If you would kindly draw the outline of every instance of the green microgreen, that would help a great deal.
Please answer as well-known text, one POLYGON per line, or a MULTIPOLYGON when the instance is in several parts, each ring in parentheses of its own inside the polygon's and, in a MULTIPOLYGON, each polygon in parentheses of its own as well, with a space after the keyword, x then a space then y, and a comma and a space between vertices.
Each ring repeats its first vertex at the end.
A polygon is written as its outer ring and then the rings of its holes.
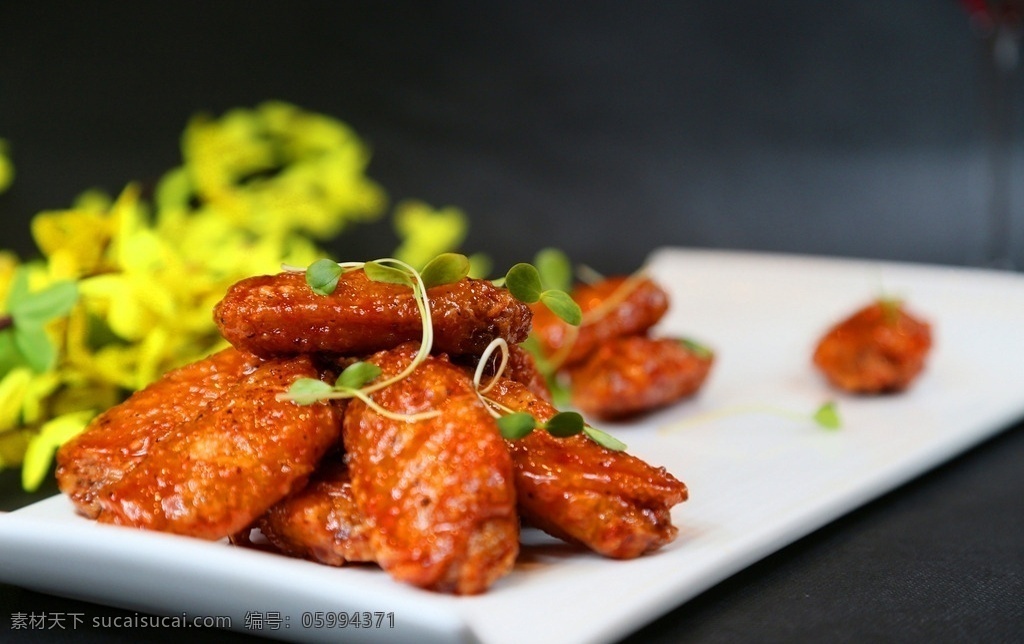
POLYGON ((552 435, 558 437, 566 437, 574 435, 584 431, 585 424, 583 418, 578 412, 568 411, 564 411, 555 415, 546 422, 543 426, 552 435))
POLYGON ((469 275, 471 267, 471 261, 464 255, 453 253, 442 253, 429 262, 420 272, 425 288, 458 282, 469 275))
POLYGON ((818 408, 811 418, 821 427, 827 429, 839 429, 841 426, 841 420, 839 416, 837 406, 834 401, 828 401, 818 408))
POLYGON ((708 347, 690 338, 682 338, 678 340, 688 351, 697 357, 704 360, 711 358, 714 355, 712 350, 708 347))
MULTIPOLYGON (((307 379, 298 379, 288 391, 278 396, 303 405, 331 399, 358 398, 379 413, 390 418, 412 422, 436 416, 438 412, 432 411, 408 415, 395 414, 380 407, 368 396, 373 392, 384 388, 407 377, 424 361, 429 354, 433 344, 433 328, 430 312, 430 304, 421 274, 405 262, 391 257, 367 262, 334 263, 329 260, 318 260, 305 269, 307 283, 315 291, 323 295, 332 293, 337 285, 338 278, 347 270, 363 269, 366 276, 371 281, 409 286, 412 290, 422 324, 421 344, 412 361, 399 373, 389 378, 368 385, 380 375, 380 368, 368 363, 355 363, 344 370, 334 386, 314 384, 307 379)), ((441 269, 437 269, 443 278, 450 278, 453 272, 442 267, 461 262, 456 258, 441 259, 441 269)), ((284 270, 295 271, 296 267, 284 266, 284 270)))
POLYGON ((516 299, 528 304, 535 303, 539 301, 543 288, 539 272, 533 265, 526 263, 517 263, 509 269, 505 277, 505 286, 516 299))
POLYGON ((385 409, 368 396, 372 389, 364 386, 381 373, 380 368, 371 363, 357 362, 344 369, 334 386, 313 378, 300 378, 293 382, 286 393, 278 395, 278 399, 289 400, 300 405, 310 405, 331 400, 357 398, 377 413, 390 419, 405 422, 416 422, 436 417, 441 413, 435 410, 412 414, 398 414, 385 409))
POLYGON ((612 451, 623 451, 627 448, 626 444, 607 433, 591 426, 587 426, 583 428, 583 433, 589 438, 603 447, 612 451))
POLYGON ((532 415, 527 412, 515 412, 503 415, 496 419, 497 425, 503 438, 510 440, 518 440, 530 434, 537 426, 536 420, 532 415))
POLYGON ((409 272, 415 273, 415 271, 407 270, 387 265, 381 260, 366 262, 363 268, 367 278, 374 282, 407 285, 414 289, 416 288, 416 282, 414 277, 409 272))
POLYGON ((901 299, 887 296, 879 298, 878 303, 881 308, 885 322, 890 325, 894 325, 900 320, 900 311, 903 303, 901 299))
POLYGON ((582 312, 579 306, 566 292, 556 289, 546 289, 542 282, 540 273, 536 267, 527 263, 518 263, 508 270, 504 280, 505 286, 514 297, 522 302, 529 304, 540 302, 550 309, 555 315, 572 326, 578 326, 582 320, 582 312))
POLYGON ((55 282, 45 288, 35 291, 30 291, 28 270, 19 267, 12 280, 5 306, 7 313, 0 315, 0 365, 12 366, 18 364, 25 364, 38 373, 49 371, 57 362, 58 350, 46 330, 46 326, 52 321, 67 315, 78 300, 78 288, 74 282, 65 280, 55 282))
POLYGON ((563 291, 555 290, 545 290, 540 295, 540 301, 558 317, 567 323, 573 326, 579 326, 583 319, 581 307, 573 300, 569 294, 563 291))
POLYGON ((335 388, 325 382, 311 378, 300 378, 293 382, 289 388, 287 394, 287 398, 300 405, 310 405, 330 398, 331 394, 335 392, 335 388))
POLYGON ((326 296, 332 294, 336 288, 340 277, 345 270, 339 264, 328 259, 319 259, 308 266, 305 271, 306 282, 312 289, 317 294, 326 296))
POLYGON ((566 438, 582 433, 590 439, 601 446, 614 451, 622 451, 626 449, 626 445, 605 432, 586 425, 581 415, 576 412, 568 411, 557 413, 545 423, 538 423, 537 419, 527 412, 513 412, 502 415, 495 420, 502 436, 508 440, 517 440, 523 438, 536 429, 543 429, 553 436, 560 438, 566 438))
POLYGON ((554 248, 544 248, 536 254, 534 261, 544 288, 569 292, 572 288, 572 265, 567 255, 561 250, 554 248))
POLYGON ((381 375, 382 371, 378 365, 364 361, 359 361, 350 365, 343 370, 336 381, 335 387, 341 389, 360 389, 368 384, 377 377, 381 375))
POLYGON ((500 432, 503 437, 510 440, 516 440, 524 437, 537 428, 544 429, 554 436, 561 438, 568 437, 582 432, 593 441, 609 449, 620 451, 626 449, 625 445, 603 432, 587 426, 583 418, 578 412, 570 411, 558 412, 542 424, 530 413, 511 409, 483 395, 497 383, 507 365, 508 359, 508 345, 503 339, 498 338, 491 342, 481 355, 472 382, 479 398, 495 419, 500 432), (481 386, 484 371, 495 349, 502 352, 500 363, 491 381, 485 386, 481 386))
POLYGON ((720 419, 739 415, 752 414, 764 414, 793 420, 805 423, 809 421, 823 429, 834 430, 843 427, 837 404, 833 401, 827 401, 820 406, 811 414, 804 413, 768 405, 749 405, 713 410, 690 417, 662 428, 663 432, 675 431, 701 423, 715 421, 720 419))

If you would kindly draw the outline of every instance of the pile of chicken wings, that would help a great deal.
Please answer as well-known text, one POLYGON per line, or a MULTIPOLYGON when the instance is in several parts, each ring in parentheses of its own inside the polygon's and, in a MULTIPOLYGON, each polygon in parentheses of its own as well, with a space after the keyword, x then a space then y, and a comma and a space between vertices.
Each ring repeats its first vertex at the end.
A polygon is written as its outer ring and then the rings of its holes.
MULTIPOLYGON (((518 440, 504 439, 473 381, 473 369, 485 348, 498 337, 511 347, 511 361, 486 395, 505 409, 528 412, 541 423, 558 413, 529 353, 518 346, 529 334, 536 312, 490 281, 468 278, 428 289, 433 337, 432 352, 410 375, 371 394, 373 402, 394 414, 439 413, 416 423, 383 415, 358 398, 299 404, 282 395, 299 377, 333 382, 345 365, 364 360, 379 367, 382 379, 400 373, 416 358, 423 332, 420 312, 409 287, 370 280, 361 269, 344 272, 331 295, 315 294, 299 272, 247 278, 233 286, 213 311, 218 327, 231 346, 203 360, 177 369, 103 414, 58 451, 58 484, 82 514, 100 522, 245 544, 259 534, 278 552, 335 566, 363 561, 378 565, 397 580, 425 589, 458 594, 480 594, 512 569, 519 551, 521 525, 531 526, 610 558, 633 558, 654 551, 676 538, 669 511, 687 498, 687 487, 664 469, 603 446, 582 434, 561 438, 539 429, 518 440)), ((646 329, 665 311, 664 292, 645 281, 601 320, 578 330, 579 367, 599 372, 601 364, 638 356, 680 360, 676 344, 661 346, 623 323, 640 316, 646 329)), ((596 385, 578 400, 580 407, 609 417, 634 412, 636 396, 596 385)), ((607 284, 576 296, 584 310, 615 289, 607 284)), ((580 377, 580 382, 602 382, 598 376, 580 377)))

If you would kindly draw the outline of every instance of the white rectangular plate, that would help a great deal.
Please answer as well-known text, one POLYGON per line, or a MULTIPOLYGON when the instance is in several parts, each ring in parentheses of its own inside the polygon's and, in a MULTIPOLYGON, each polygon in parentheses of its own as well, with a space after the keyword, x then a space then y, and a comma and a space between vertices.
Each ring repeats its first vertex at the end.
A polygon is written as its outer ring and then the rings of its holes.
POLYGON ((688 484, 692 498, 672 512, 680 537, 659 553, 633 561, 608 561, 531 533, 515 571, 482 596, 461 598, 430 593, 401 585, 373 567, 333 568, 218 543, 99 525, 76 516, 67 500, 57 496, 0 518, 0 580, 44 591, 162 615, 229 616, 236 630, 247 631, 246 613, 281 614, 281 625, 248 632, 293 640, 525 642, 608 642, 619 638, 746 566, 1005 428, 1024 414, 1024 390, 1018 384, 1023 355, 1024 277, 1017 274, 929 266, 746 253, 665 249, 651 256, 650 271, 671 293, 672 309, 657 331, 692 337, 715 349, 719 360, 700 396, 632 423, 601 426, 627 443, 632 453, 667 468, 688 484), (934 323, 935 346, 925 373, 908 392, 894 396, 867 398, 838 395, 811 369, 810 356, 814 343, 828 326, 881 294, 903 298, 910 310, 934 323), (303 628, 303 612, 371 611, 395 614, 393 628, 386 619, 380 628, 303 628), (828 398, 837 400, 844 427, 829 432, 804 419, 828 398), (766 406, 797 414, 794 418, 762 411, 766 406))

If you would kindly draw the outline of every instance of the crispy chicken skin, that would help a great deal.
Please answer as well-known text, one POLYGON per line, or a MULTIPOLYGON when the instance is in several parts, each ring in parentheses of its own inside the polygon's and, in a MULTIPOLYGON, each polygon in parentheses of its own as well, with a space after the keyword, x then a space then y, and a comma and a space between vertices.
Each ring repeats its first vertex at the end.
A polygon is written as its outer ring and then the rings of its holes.
POLYGON ((905 311, 897 301, 879 301, 868 305, 834 326, 821 338, 813 354, 813 362, 833 386, 852 393, 867 394, 895 393, 905 390, 923 369, 932 341, 930 325, 905 311))
POLYGON ((282 553, 334 566, 341 566, 348 562, 374 562, 376 558, 371 544, 369 531, 355 500, 347 467, 341 454, 331 454, 324 458, 308 485, 275 505, 257 521, 257 526, 268 541, 282 553))
MULTIPOLYGON (((396 579, 423 588, 459 594, 479 594, 511 569, 518 553, 519 520, 516 512, 511 459, 494 421, 477 396, 465 371, 442 358, 429 356, 410 376, 371 395, 374 401, 392 413, 409 414, 438 409, 440 416, 417 422, 388 419, 358 400, 351 401, 345 414, 343 436, 355 499, 367 522, 378 563, 396 579)), ((413 358, 417 347, 407 344, 368 358, 382 369, 385 377, 399 373, 413 358)))
MULTIPOLYGON (((370 281, 361 269, 342 274, 334 293, 327 296, 317 295, 306 283, 303 273, 285 273, 247 278, 232 286, 214 311, 214 318, 224 337, 235 346, 265 357, 317 352, 341 355, 364 355, 394 347, 401 343, 420 339, 422 332, 421 318, 410 287, 370 281)), ((488 281, 467 278, 457 282, 428 289, 434 332, 434 351, 454 354, 480 354, 494 338, 501 337, 511 344, 523 341, 530 329, 531 311, 528 307, 488 281)))
POLYGON ((713 362, 712 353, 696 351, 677 339, 640 336, 629 336, 610 340, 599 348, 581 364, 570 370, 573 406, 591 417, 605 420, 620 419, 665 406, 695 394, 705 381, 713 362))
POLYGON ((642 334, 659 321, 668 309, 669 303, 667 292, 649 278, 638 276, 609 278, 594 284, 576 286, 571 295, 584 313, 584 322, 578 329, 578 334, 573 341, 573 330, 542 305, 533 305, 533 332, 539 341, 544 355, 550 357, 555 356, 569 342, 573 343, 561 364, 566 367, 584 359, 595 349, 614 337, 642 334), (607 312, 602 311, 606 307, 610 307, 607 312), (588 316, 596 318, 588 321, 588 316))
POLYGON ((104 488, 98 498, 100 509, 98 521, 212 539, 227 537, 245 528, 274 504, 304 484, 325 452, 336 443, 340 433, 339 406, 323 403, 304 406, 275 398, 299 377, 317 378, 318 372, 309 356, 265 362, 211 403, 201 415, 176 427, 171 434, 150 449, 148 455, 120 480, 104 488))
POLYGON ((261 361, 255 355, 228 348, 207 358, 170 372, 154 383, 135 393, 125 402, 109 409, 92 421, 85 431, 63 445, 58 451, 56 476, 59 488, 66 493, 82 514, 94 519, 100 510, 96 495, 105 487, 119 480, 145 458, 152 448, 182 424, 194 420, 204 409, 257 367, 261 361))
MULTIPOLYGON (((629 454, 608 450, 582 435, 559 439, 544 431, 535 430, 522 439, 506 441, 513 458, 519 512, 523 520, 558 538, 583 545, 604 556, 622 559, 634 558, 657 549, 673 540, 678 532, 671 522, 670 509, 688 497, 687 487, 662 468, 652 466, 629 454)), ((539 422, 547 421, 558 409, 532 395, 522 384, 503 379, 487 393, 488 397, 514 410, 530 412, 539 422)))

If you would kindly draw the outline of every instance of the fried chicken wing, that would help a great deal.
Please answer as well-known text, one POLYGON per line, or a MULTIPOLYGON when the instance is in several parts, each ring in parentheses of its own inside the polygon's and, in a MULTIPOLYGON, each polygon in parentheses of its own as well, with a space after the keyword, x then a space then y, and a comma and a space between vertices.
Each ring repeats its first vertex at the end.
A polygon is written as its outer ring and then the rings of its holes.
POLYGON ((269 542, 283 553, 334 566, 340 566, 348 562, 372 562, 376 560, 367 525, 356 503, 347 466, 340 454, 326 457, 306 487, 291 495, 272 507, 258 520, 256 525, 269 542))
POLYGON ((705 381, 713 362, 713 356, 710 352, 694 348, 677 339, 640 336, 628 336, 610 340, 599 348, 581 364, 571 369, 571 392, 573 405, 591 417, 603 419, 618 419, 644 412, 673 403, 696 393, 705 381))
POLYGON ((923 369, 932 341, 930 325, 907 312, 897 301, 878 301, 863 308, 831 328, 820 340, 813 353, 813 362, 833 386, 853 393, 870 394, 893 393, 906 389, 923 369))
MULTIPOLYGON (((343 273, 332 295, 318 295, 307 285, 303 273, 288 273, 248 278, 233 285, 215 308, 214 317, 224 337, 235 346, 262 356, 274 356, 318 352, 342 355, 363 355, 392 348, 403 342, 418 340, 422 334, 421 317, 410 288, 403 285, 376 282, 367 278, 361 269, 343 273)), ((457 282, 428 289, 434 333, 434 350, 452 354, 480 354, 494 338, 501 337, 511 344, 521 342, 529 332, 531 313, 528 307, 488 281, 466 278, 457 282)))
MULTIPOLYGON (((524 520, 558 538, 583 545, 605 556, 623 559, 634 558, 657 549, 672 541, 678 533, 671 521, 670 508, 688 498, 687 487, 663 468, 653 466, 629 454, 606 449, 581 434, 566 438, 557 438, 544 431, 535 430, 522 439, 506 441, 513 458, 519 512, 524 520)), ((532 394, 521 384, 503 378, 487 393, 488 397, 514 410, 529 412, 539 421, 546 421, 557 413, 557 409, 532 394)))
POLYGON ((340 433, 340 414, 337 405, 322 403, 304 406, 276 398, 299 377, 316 378, 319 373, 309 356, 264 362, 207 406, 206 410, 195 419, 178 425, 166 438, 150 448, 147 456, 118 481, 104 488, 98 496, 98 521, 212 539, 227 537, 245 528, 274 504, 304 484, 325 452, 338 441, 340 433))
POLYGON ((614 337, 642 334, 659 321, 668 309, 669 303, 667 292, 649 278, 638 276, 608 278, 595 284, 576 286, 571 295, 584 313, 584 323, 576 330, 558 318, 544 306, 532 305, 534 315, 532 328, 544 354, 549 358, 566 351, 561 366, 569 366, 584 359, 597 347, 614 337))
POLYGON ((97 495, 102 489, 119 480, 145 458, 152 448, 182 424, 191 421, 241 379, 255 370, 261 361, 254 355, 229 348, 204 359, 170 372, 154 383, 135 393, 125 402, 109 409, 93 420, 85 431, 63 445, 58 451, 56 476, 59 488, 66 493, 81 513, 93 519, 99 512, 97 495))
MULTIPOLYGON (((511 459, 492 417, 476 395, 464 370, 439 357, 428 357, 410 376, 371 395, 375 402, 391 412, 405 415, 432 410, 440 411, 440 416, 415 422, 386 418, 358 400, 351 401, 344 417, 343 434, 354 495, 370 529, 377 562, 395 578, 420 587, 459 594, 480 593, 511 569, 518 552, 518 529, 511 459)), ((413 359, 417 346, 407 344, 368 358, 383 370, 384 377, 398 373, 413 359)))

